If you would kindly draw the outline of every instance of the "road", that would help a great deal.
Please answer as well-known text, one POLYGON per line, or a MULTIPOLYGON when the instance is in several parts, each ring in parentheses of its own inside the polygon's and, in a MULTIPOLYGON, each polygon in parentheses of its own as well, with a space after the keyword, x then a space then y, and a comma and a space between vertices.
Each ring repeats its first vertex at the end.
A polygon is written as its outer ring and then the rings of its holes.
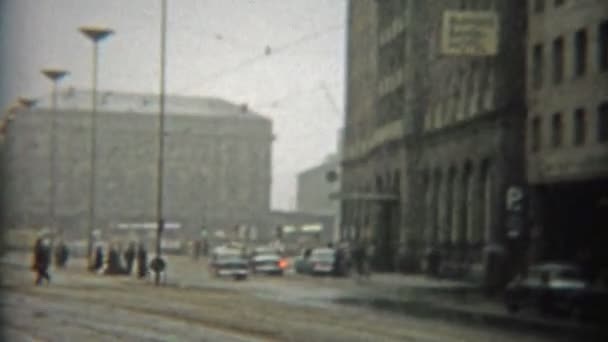
MULTIPOLYGON (((380 341, 546 341, 557 340, 521 332, 499 330, 487 327, 383 313, 363 308, 349 307, 333 304, 330 299, 340 291, 356 293, 359 287, 355 282, 347 280, 315 279, 287 276, 283 278, 256 278, 243 282, 215 280, 207 276, 202 265, 200 274, 190 269, 191 278, 184 277, 183 282, 158 288, 147 282, 129 278, 117 278, 86 274, 75 266, 68 270, 54 272, 52 285, 37 287, 32 284, 32 275, 23 265, 3 263, 2 296, 0 300, 5 321, 3 330, 7 341, 380 341)), ((180 262, 176 261, 171 263, 177 270, 180 262)), ((167 277, 170 284, 175 272, 167 277)))

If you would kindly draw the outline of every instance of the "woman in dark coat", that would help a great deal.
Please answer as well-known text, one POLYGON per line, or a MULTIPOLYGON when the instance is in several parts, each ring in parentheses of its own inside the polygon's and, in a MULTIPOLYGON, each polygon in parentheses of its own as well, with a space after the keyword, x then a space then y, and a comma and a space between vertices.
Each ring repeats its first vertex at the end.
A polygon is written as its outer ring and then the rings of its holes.
POLYGON ((137 253, 138 278, 144 278, 147 274, 148 273, 147 266, 147 253, 145 249, 145 246, 141 243, 138 248, 137 253))
POLYGON ((35 284, 38 285, 42 284, 43 279, 46 279, 47 283, 50 283, 50 276, 48 270, 51 260, 51 252, 50 248, 44 239, 41 237, 36 240, 34 248, 34 260, 32 268, 36 273, 36 277, 35 284))

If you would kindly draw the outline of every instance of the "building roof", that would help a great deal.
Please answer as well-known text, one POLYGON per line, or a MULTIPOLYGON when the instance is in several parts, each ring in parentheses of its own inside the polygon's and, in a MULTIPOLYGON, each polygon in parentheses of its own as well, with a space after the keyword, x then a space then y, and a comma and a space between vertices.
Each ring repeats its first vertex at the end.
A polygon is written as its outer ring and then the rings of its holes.
MULTIPOLYGON (((221 117, 226 116, 235 116, 269 120, 259 114, 254 112, 244 104, 235 104, 219 98, 211 97, 182 96, 177 95, 165 95, 165 113, 168 115, 213 116, 221 117)), ((132 93, 128 92, 99 91, 97 97, 98 111, 108 113, 159 114, 159 96, 155 94, 132 93)), ((59 91, 57 104, 58 108, 82 111, 90 111, 92 105, 91 90, 67 88, 59 91)), ((40 109, 50 109, 52 99, 48 96, 40 99, 36 107, 40 109)))

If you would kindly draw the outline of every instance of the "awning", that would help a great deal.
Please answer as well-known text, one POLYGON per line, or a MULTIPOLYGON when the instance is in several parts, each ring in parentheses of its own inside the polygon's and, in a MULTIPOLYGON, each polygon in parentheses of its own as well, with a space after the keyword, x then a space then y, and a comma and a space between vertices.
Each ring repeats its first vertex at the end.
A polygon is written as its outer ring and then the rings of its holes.
POLYGON ((370 201, 399 201, 400 197, 398 195, 385 193, 357 193, 353 192, 353 193, 338 192, 330 194, 330 199, 334 200, 349 201, 347 200, 370 201))

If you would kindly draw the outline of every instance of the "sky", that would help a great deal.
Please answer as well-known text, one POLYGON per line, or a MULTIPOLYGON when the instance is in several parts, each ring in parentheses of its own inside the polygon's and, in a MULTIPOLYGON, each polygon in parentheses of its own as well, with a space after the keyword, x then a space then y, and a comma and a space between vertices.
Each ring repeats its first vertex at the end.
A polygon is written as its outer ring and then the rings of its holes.
MULTIPOLYGON (((247 103, 249 107, 272 120, 274 133, 272 207, 276 209, 294 209, 296 194, 296 174, 321 162, 336 149, 338 131, 344 119, 344 88, 346 0, 168 0, 166 90, 171 94, 220 97, 235 103, 247 103)), ((38 97, 50 93, 51 83, 40 75, 41 68, 54 67, 69 69, 70 75, 61 84, 66 87, 91 88, 92 44, 78 32, 77 27, 93 25, 112 28, 117 33, 100 44, 99 81, 100 90, 158 93, 160 62, 160 0, 0 0, 0 73, 1 77, 0 105, 4 108, 18 96, 38 97)))

